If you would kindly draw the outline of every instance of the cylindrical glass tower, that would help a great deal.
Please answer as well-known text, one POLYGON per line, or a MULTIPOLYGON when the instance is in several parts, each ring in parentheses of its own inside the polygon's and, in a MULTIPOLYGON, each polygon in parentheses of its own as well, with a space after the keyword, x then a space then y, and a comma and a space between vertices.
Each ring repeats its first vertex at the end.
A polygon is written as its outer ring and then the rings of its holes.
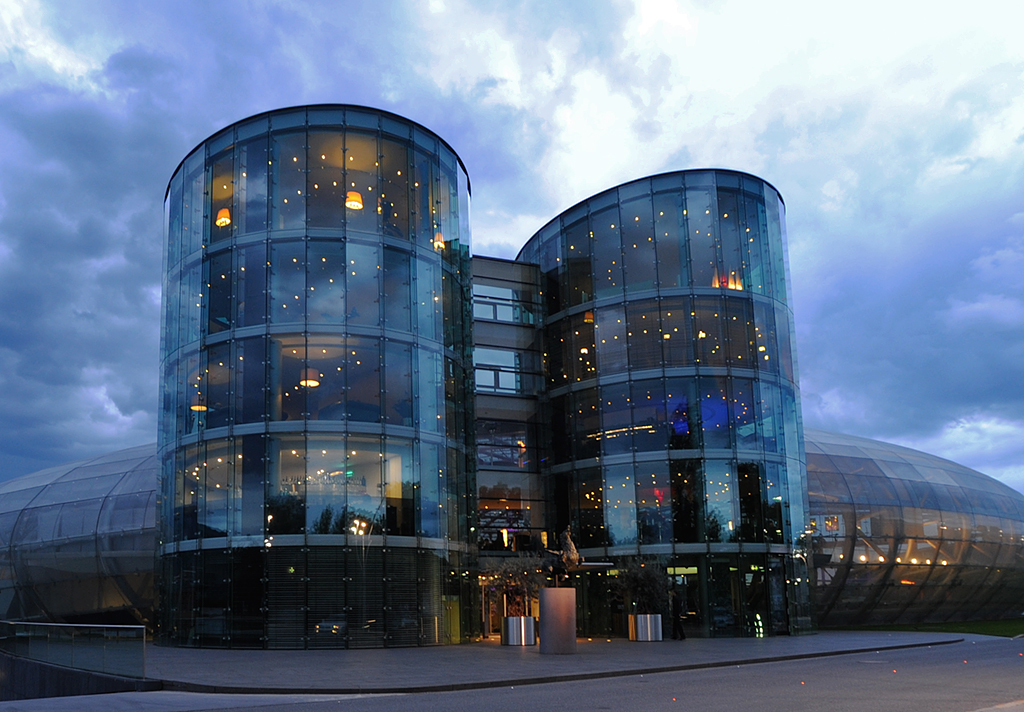
MULTIPOLYGON (((541 265, 545 305, 544 340, 547 393, 544 410, 550 423, 553 444, 544 466, 561 527, 569 524, 585 557, 626 563, 642 555, 663 569, 674 591, 666 619, 681 617, 693 633, 708 635, 772 635, 808 627, 806 576, 801 555, 806 516, 806 482, 791 310, 787 296, 784 206, 773 186, 752 176, 727 170, 675 172, 631 182, 601 193, 569 209, 536 233, 517 258, 541 265)), ((618 599, 606 573, 589 573, 579 578, 587 634, 621 633, 625 617, 614 613, 631 602, 618 599)))
POLYGON ((203 142, 176 170, 167 190, 160 454, 162 461, 160 638, 172 644, 217 647, 380 647, 458 642, 472 634, 475 618, 468 592, 474 461, 468 429, 473 417, 469 280, 469 181, 462 163, 447 143, 415 123, 384 111, 330 104, 276 111, 239 122, 203 142))

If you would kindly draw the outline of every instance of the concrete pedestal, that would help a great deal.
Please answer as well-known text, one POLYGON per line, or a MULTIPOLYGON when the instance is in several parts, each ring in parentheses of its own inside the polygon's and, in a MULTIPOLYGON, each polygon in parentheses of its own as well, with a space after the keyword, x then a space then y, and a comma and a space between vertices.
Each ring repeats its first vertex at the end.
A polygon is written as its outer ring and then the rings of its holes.
POLYGON ((573 654, 577 653, 576 638, 576 590, 570 586, 563 588, 542 588, 539 592, 540 614, 539 618, 540 636, 540 654, 573 654))

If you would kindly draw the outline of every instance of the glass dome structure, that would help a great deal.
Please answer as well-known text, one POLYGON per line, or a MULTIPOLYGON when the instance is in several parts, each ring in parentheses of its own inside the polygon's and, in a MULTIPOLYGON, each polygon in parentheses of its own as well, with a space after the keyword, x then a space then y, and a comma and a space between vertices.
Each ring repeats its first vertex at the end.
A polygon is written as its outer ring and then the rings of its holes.
POLYGON ((469 181, 462 163, 447 143, 414 122, 387 112, 355 106, 322 105, 280 110, 245 119, 204 141, 177 168, 167 188, 160 454, 163 480, 161 514, 161 638, 173 644, 222 647, 377 647, 457 642, 473 632, 468 592, 474 460, 468 427, 473 423, 469 249, 469 181))
POLYGON ((132 448, 38 472, 0 484, 0 618, 11 620, 152 624, 154 620, 154 566, 156 551, 156 504, 159 467, 154 445, 132 448))
POLYGON ((810 508, 811 553, 814 572, 817 620, 820 626, 848 626, 1008 618, 1024 614, 1024 495, 992 478, 948 460, 900 446, 858 437, 808 429, 805 434, 810 508))
MULTIPOLYGON (((773 186, 754 176, 722 169, 669 173, 633 181, 599 193, 562 213, 531 238, 516 259, 540 266, 544 309, 544 369, 547 382, 542 407, 551 430, 551 449, 541 466, 564 510, 556 518, 577 533, 580 552, 592 559, 655 556, 676 578, 677 596, 685 596, 690 617, 705 635, 771 635, 804 629, 810 625, 803 560, 792 556, 806 523, 806 494, 792 314, 787 293, 784 204, 773 186)), ((589 630, 595 635, 617 631, 616 601, 598 573, 581 583, 589 630)))

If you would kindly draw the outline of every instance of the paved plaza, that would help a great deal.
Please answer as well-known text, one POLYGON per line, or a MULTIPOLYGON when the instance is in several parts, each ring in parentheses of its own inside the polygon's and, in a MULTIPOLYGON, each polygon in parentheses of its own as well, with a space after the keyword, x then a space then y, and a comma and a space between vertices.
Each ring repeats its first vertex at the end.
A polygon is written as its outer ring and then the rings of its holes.
POLYGON ((0 703, 0 710, 82 710, 164 712, 258 709, 262 712, 434 710, 486 709, 490 712, 533 710, 726 710, 745 709, 829 712, 849 710, 968 712, 999 707, 1000 712, 1024 712, 1024 640, 925 633, 832 632, 796 638, 694 640, 636 644, 621 640, 580 640, 577 656, 541 656, 536 648, 510 648, 491 643, 436 648, 342 651, 215 651, 151 647, 148 651, 148 675, 164 680, 164 691, 0 703))

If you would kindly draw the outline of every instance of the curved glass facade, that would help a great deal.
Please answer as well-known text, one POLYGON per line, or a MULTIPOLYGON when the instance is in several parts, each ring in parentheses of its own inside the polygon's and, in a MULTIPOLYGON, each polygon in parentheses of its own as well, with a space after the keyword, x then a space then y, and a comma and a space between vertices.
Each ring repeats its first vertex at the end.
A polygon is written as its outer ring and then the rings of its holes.
POLYGON ((1024 599, 1024 495, 996 480, 952 462, 907 448, 852 436, 809 430, 806 444, 817 618, 821 626, 848 626, 1010 618, 1020 616, 1024 599))
POLYGON ((154 617, 153 567, 156 544, 156 512, 158 461, 153 444, 112 453, 100 457, 45 470, 0 484, 0 617, 7 620, 152 624, 154 617))
POLYGON ((474 617, 467 612, 473 489, 469 182, 462 163, 448 145, 421 126, 392 114, 359 107, 330 105, 281 110, 242 121, 205 141, 183 161, 167 187, 160 455, 162 464, 161 637, 174 644, 233 647, 367 647, 457 642, 471 634, 474 617))
MULTIPOLYGON (((697 634, 750 635, 787 633, 810 626, 803 560, 792 556, 802 542, 806 513, 805 474, 791 313, 787 297, 784 204, 772 186, 748 174, 708 170, 671 173, 634 181, 599 194, 564 212, 530 239, 517 259, 540 265, 545 314, 544 333, 545 407, 553 445, 542 468, 563 509, 555 519, 571 526, 583 554, 592 559, 655 555, 672 576, 697 634)), ((587 574, 582 581, 587 633, 617 632, 625 620, 603 574, 587 574)))

